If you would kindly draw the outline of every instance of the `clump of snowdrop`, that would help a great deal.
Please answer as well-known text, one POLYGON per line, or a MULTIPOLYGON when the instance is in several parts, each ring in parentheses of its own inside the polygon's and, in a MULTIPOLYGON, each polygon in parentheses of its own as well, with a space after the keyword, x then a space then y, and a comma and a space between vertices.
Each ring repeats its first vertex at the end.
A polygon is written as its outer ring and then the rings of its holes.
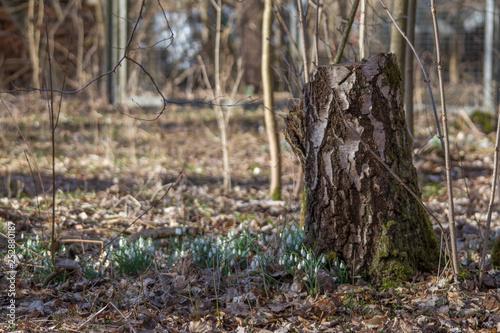
MULTIPOLYGON (((53 269, 51 261, 51 252, 48 248, 50 243, 46 242, 43 242, 37 234, 35 237, 29 237, 21 248, 20 253, 23 259, 31 265, 25 267, 30 267, 29 269, 30 271, 32 266, 34 279, 37 281, 43 281, 47 275, 51 273, 53 269)), ((67 248, 63 245, 60 250, 61 253, 65 253, 67 248)), ((21 234, 21 240, 24 240, 24 234, 21 234)))
POLYGON ((303 273, 303 280, 305 284, 308 294, 315 296, 317 295, 321 286, 318 285, 318 275, 319 269, 323 269, 325 267, 326 261, 324 254, 317 256, 310 250, 302 248, 300 252, 302 259, 298 261, 297 270, 303 273))
POLYGON ((111 260, 119 271, 125 274, 137 274, 146 270, 151 264, 154 258, 155 250, 152 240, 150 238, 145 241, 143 238, 139 238, 139 240, 135 242, 127 242, 125 238, 120 237, 118 250, 114 251, 112 245, 110 248, 111 256, 111 260))

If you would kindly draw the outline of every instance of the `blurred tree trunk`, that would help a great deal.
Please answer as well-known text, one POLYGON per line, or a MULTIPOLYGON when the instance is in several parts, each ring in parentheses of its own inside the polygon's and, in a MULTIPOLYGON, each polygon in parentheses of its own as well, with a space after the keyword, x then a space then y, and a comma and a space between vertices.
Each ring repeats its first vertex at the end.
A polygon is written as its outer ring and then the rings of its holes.
MULTIPOLYGON (((399 68, 404 69, 405 60, 406 42, 405 40, 394 24, 392 24, 391 29, 390 52, 396 54, 399 66, 399 68)), ((408 4, 408 0, 394 0, 392 9, 392 13, 397 22, 405 34, 406 33, 407 21, 408 4)), ((404 81, 404 74, 403 76, 403 83, 404 81)))
MULTIPOLYGON (((408 43, 405 43, 406 50, 405 53, 404 71, 405 69, 404 82, 404 99, 406 118, 409 132, 413 137, 414 133, 414 109, 413 107, 414 103, 413 99, 414 89, 414 55, 408 43)), ((407 31, 407 37, 410 42, 414 43, 416 16, 416 0, 409 0, 408 8, 407 31)))
POLYGON ((39 54, 40 46, 41 33, 40 29, 44 19, 44 1, 29 0, 28 7, 28 14, 26 22, 27 27, 26 28, 28 40, 30 60, 32 68, 32 79, 33 87, 37 89, 41 87, 40 82, 41 77, 40 60, 40 52, 39 54), (38 9, 35 15, 35 3, 37 3, 38 9))
POLYGON ((304 112, 291 111, 287 119, 287 138, 305 168, 307 207, 305 228, 307 245, 319 253, 325 253, 330 258, 336 257, 347 263, 350 273, 371 278, 376 284, 411 279, 417 271, 428 271, 438 267, 439 245, 425 210, 420 204, 383 165, 382 160, 411 189, 416 196, 420 197, 416 171, 412 163, 411 148, 401 101, 401 75, 394 55, 377 54, 359 66, 349 65, 335 65, 318 67, 312 82, 305 85, 303 99, 304 112))
POLYGON ((272 0, 265 0, 262 24, 262 53, 261 58, 262 84, 264 103, 266 128, 270 146, 271 168, 270 198, 274 200, 281 200, 281 162, 279 142, 279 134, 277 130, 277 125, 274 112, 274 101, 273 94, 274 82, 272 73, 271 62, 272 59, 271 40, 272 35, 271 30, 273 13, 272 8, 272 0))
POLYGON ((260 91, 261 79, 261 65, 262 43, 261 43, 263 23, 262 22, 263 12, 264 6, 262 1, 243 1, 239 10, 240 12, 238 24, 238 30, 241 40, 241 53, 243 61, 243 76, 242 80, 245 85, 253 93, 260 91))

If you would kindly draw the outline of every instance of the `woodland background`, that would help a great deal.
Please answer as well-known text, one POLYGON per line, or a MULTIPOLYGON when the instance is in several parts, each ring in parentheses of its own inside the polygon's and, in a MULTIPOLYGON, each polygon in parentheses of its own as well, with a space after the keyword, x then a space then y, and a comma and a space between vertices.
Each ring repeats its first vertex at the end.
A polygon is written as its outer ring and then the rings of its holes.
MULTIPOLYGON (((460 287, 452 286, 449 268, 434 275, 415 276, 413 283, 399 282, 379 289, 356 277, 340 262, 325 264, 301 247, 299 165, 282 133, 286 112, 300 103, 306 54, 308 72, 334 60, 353 5, 352 1, 303 1, 306 21, 306 46, 300 40, 300 22, 296 1, 273 1, 271 49, 272 88, 275 97, 272 104, 282 168, 280 197, 269 197, 273 158, 266 129, 261 73, 263 1, 71 0, 66 1, 2 0, 0 8, 0 79, 2 110, 0 125, 0 211, 2 256, 6 252, 8 224, 14 222, 18 256, 16 260, 16 319, 13 328, 24 331, 190 331, 286 332, 375 330, 392 331, 495 331, 500 321, 499 273, 489 264, 483 287, 478 285, 477 273, 491 180, 498 99, 500 32, 498 1, 437 1, 446 96, 450 113, 452 157, 460 261, 469 273, 461 277, 460 287), (136 240, 147 230, 158 230, 153 244, 136 240), (48 279, 55 266, 54 253, 65 273, 54 279, 48 279), (231 175, 230 189, 224 179, 231 175), (218 6, 221 20, 217 30, 218 6)), ((414 68, 413 88, 404 93, 413 97, 414 156, 425 204, 444 221, 447 212, 443 156, 437 138, 426 84, 414 58, 409 66, 414 68)), ((392 23, 379 1, 369 0, 360 2, 341 61, 351 63, 379 52, 403 52, 391 47, 392 23)), ((436 56, 429 3, 417 0, 414 45, 429 74, 431 87, 437 91, 436 56)), ((2 317, 8 326, 7 255, 2 260, 2 317)), ((498 208, 493 209, 491 245, 499 229, 498 208)), ((401 1, 386 2, 392 11, 401 1)), ((402 23, 405 15, 395 18, 402 23)))

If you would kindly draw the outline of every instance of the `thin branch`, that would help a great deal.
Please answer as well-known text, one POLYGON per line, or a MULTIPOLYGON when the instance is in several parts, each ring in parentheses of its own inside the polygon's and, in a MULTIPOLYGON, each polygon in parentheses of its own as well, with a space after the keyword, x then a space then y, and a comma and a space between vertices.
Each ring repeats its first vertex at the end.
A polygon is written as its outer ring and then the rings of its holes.
POLYGON ((395 19, 386 5, 383 0, 379 0, 390 18, 410 47, 419 63, 420 67, 425 79, 428 89, 434 114, 436 126, 437 126, 438 137, 441 143, 442 150, 445 151, 444 143, 442 134, 438 115, 434 98, 430 84, 430 80, 428 76, 424 66, 412 42, 408 38, 399 25, 395 19))
POLYGON ((440 50, 440 43, 438 25, 436 14, 435 0, 431 0, 431 6, 430 4, 435 35, 435 41, 437 57, 437 67, 439 86, 441 98, 441 111, 444 135, 446 180, 448 196, 448 218, 449 224, 452 255, 452 262, 455 282, 458 282, 459 267, 456 234, 456 228, 454 214, 453 189, 452 187, 451 164, 449 144, 449 140, 447 116, 446 104, 445 99, 444 84, 442 78, 442 64, 440 50))
POLYGON ((345 46, 347 43, 348 38, 357 10, 359 4, 359 0, 355 0, 351 9, 346 29, 344 31, 340 45, 339 45, 337 53, 334 60, 334 64, 336 64, 340 62, 345 46))

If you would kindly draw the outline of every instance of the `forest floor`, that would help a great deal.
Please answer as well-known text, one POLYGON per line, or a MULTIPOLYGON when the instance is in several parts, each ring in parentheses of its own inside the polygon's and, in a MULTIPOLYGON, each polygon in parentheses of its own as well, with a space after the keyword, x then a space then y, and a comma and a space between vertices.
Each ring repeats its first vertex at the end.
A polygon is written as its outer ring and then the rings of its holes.
MULTIPOLYGON (((459 114, 452 117, 451 138, 456 216, 461 265, 465 269, 455 285, 448 265, 433 274, 419 274, 411 282, 397 281, 392 285, 374 286, 358 277, 352 276, 342 262, 328 263, 301 247, 303 232, 298 225, 300 203, 291 195, 299 165, 285 140, 281 140, 284 173, 283 201, 268 200, 269 156, 262 109, 258 108, 235 108, 230 123, 230 159, 234 190, 226 195, 221 192, 222 161, 216 122, 211 109, 172 105, 155 121, 143 121, 134 118, 155 119, 157 110, 125 110, 87 105, 83 100, 65 99, 55 132, 55 178, 52 177, 52 152, 50 122, 45 102, 34 96, 4 97, 0 128, 0 329, 27 332, 318 332, 496 332, 500 330, 500 272, 487 263, 483 286, 478 286, 479 253, 489 199, 495 134, 486 132, 489 121, 472 123, 468 117, 459 114), (48 278, 52 270, 50 239, 53 221, 56 233, 55 254, 59 275, 48 278), (16 261, 13 265, 8 255, 8 236, 16 238, 16 261), (147 232, 155 238, 153 242, 137 240, 147 232), (53 206, 53 180, 56 188, 53 206), (55 220, 50 218, 55 207, 55 220)), ((433 132, 431 115, 419 118, 414 151, 424 202, 446 227, 446 192, 444 186, 444 160, 433 132)), ((496 206, 492 220, 492 241, 500 229, 499 212, 496 206)))

